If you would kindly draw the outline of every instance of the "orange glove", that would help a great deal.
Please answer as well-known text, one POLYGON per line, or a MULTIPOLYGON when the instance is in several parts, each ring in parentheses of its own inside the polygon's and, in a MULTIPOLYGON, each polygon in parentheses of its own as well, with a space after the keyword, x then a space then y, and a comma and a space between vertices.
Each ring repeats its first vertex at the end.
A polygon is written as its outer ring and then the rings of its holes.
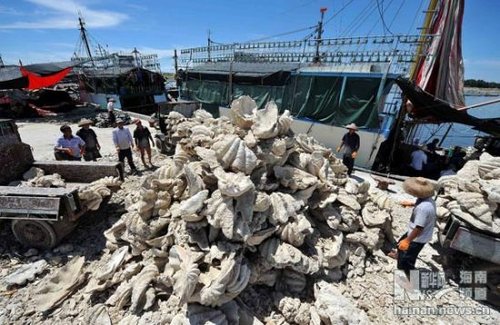
POLYGON ((400 204, 404 207, 411 207, 415 205, 415 202, 411 200, 404 200, 400 201, 400 204))
POLYGON ((351 155, 352 159, 356 159, 357 155, 357 153, 355 150, 354 153, 353 151, 351 155))
POLYGON ((401 241, 400 241, 398 245, 398 249, 402 251, 407 251, 409 248, 411 242, 406 238, 401 241))

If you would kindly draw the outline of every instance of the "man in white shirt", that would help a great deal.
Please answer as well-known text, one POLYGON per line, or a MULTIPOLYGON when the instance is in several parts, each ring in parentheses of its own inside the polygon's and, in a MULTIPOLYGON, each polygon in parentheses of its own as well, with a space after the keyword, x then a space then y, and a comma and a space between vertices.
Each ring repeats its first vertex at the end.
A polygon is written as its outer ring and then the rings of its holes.
POLYGON ((116 119, 117 127, 112 134, 113 142, 116 148, 120 162, 123 164, 126 157, 132 173, 135 174, 137 171, 136 167, 133 161, 132 153, 132 149, 134 149, 134 142, 131 134, 128 128, 124 128, 124 121, 121 119, 116 119))
POLYGON ((422 176, 424 167, 427 163, 427 156, 425 152, 423 151, 421 147, 418 148, 418 149, 411 153, 411 159, 410 168, 411 176, 422 176))
POLYGON ((420 252, 426 243, 432 239, 433 232, 436 220, 436 205, 433 199, 434 191, 434 187, 429 180, 421 177, 410 177, 403 184, 403 189, 409 194, 417 198, 408 226, 406 234, 402 236, 397 245, 398 249, 396 254, 392 254, 392 256, 396 255, 398 261, 397 268, 404 271, 408 277, 410 271, 415 268, 415 263, 420 252))
POLYGON ((113 98, 108 98, 107 107, 108 116, 108 120, 109 126, 113 127, 115 126, 116 118, 115 114, 114 113, 114 107, 115 99, 113 98))

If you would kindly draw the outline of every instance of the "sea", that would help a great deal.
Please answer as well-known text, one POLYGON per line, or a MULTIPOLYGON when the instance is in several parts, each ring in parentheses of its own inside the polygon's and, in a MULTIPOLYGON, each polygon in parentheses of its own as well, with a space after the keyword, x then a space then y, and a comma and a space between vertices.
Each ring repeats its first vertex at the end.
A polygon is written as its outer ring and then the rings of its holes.
MULTIPOLYGON (((456 123, 453 123, 449 133, 443 142, 442 147, 447 148, 456 146, 467 147, 473 145, 475 137, 484 133, 474 130, 469 126, 456 123)), ((416 133, 414 139, 419 141, 420 144, 424 144, 432 141, 432 139, 437 138, 441 139, 444 135, 449 127, 450 123, 445 123, 437 125, 423 125, 416 133)), ((480 118, 500 118, 500 103, 496 103, 491 105, 471 109, 467 112, 473 116, 480 118)), ((470 105, 490 101, 499 97, 485 96, 465 96, 466 105, 470 105)))

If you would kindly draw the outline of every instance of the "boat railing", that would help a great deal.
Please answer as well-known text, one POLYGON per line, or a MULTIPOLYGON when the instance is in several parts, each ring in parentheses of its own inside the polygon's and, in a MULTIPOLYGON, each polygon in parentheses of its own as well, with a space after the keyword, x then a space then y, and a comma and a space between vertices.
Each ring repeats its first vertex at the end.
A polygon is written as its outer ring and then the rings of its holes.
POLYGON ((234 61, 245 62, 296 62, 311 63, 316 62, 316 48, 319 42, 321 62, 331 64, 374 63, 386 63, 391 61, 396 68, 397 64, 407 66, 415 61, 418 46, 427 46, 437 35, 429 34, 422 35, 392 35, 351 37, 312 39, 289 41, 252 42, 224 44, 214 44, 209 46, 180 49, 179 63, 187 68, 195 65, 213 62, 230 62, 234 61))

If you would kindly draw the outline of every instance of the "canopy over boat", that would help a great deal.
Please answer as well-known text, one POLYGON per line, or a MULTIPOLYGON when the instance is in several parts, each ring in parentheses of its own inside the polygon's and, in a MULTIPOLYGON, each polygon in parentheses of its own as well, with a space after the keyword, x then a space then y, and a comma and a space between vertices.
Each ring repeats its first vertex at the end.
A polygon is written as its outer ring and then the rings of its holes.
POLYGON ((450 106, 450 104, 445 101, 439 99, 409 81, 408 79, 398 78, 396 82, 410 102, 412 107, 417 109, 410 109, 412 117, 423 122, 433 121, 459 123, 472 126, 477 130, 492 134, 500 137, 500 118, 486 119, 481 119, 470 115, 464 110, 458 110, 450 106))
POLYGON ((71 70, 75 64, 74 62, 58 62, 54 63, 47 63, 35 64, 23 66, 11 65, 3 67, 0 67, 0 89, 20 89, 24 88, 29 89, 36 89, 51 86, 57 83, 65 77, 71 70))

